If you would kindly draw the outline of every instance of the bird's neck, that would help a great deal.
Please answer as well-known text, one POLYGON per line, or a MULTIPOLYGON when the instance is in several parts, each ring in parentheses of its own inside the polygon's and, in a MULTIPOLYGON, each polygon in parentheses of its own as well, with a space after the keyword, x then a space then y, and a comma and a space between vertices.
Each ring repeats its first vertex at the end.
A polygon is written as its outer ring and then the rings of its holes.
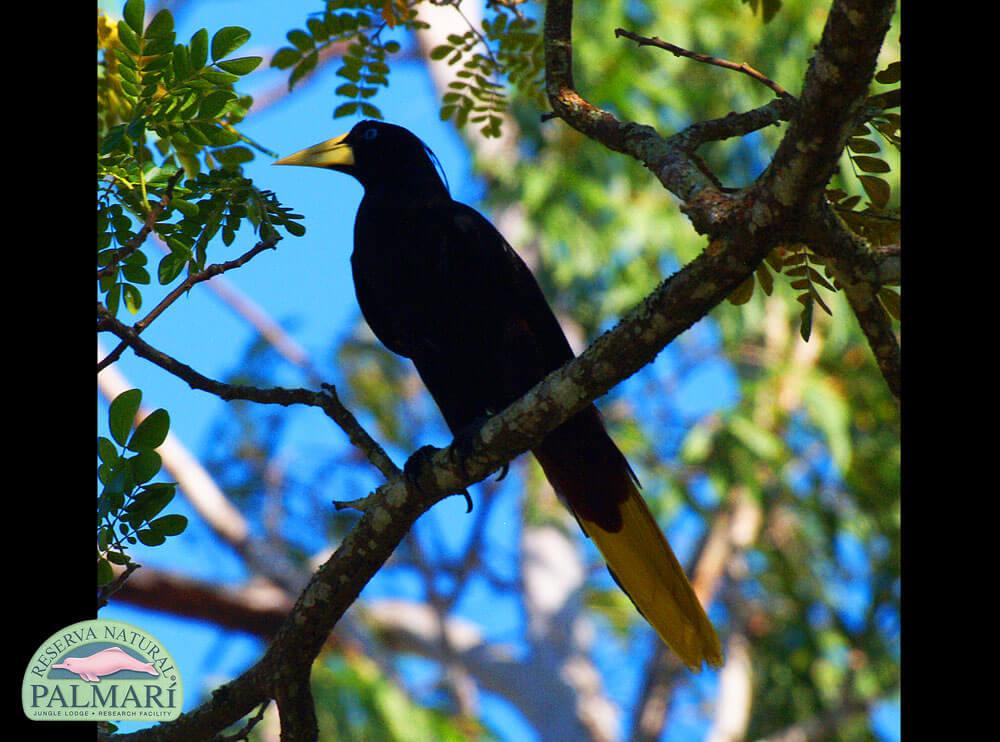
POLYGON ((450 194, 438 177, 434 182, 427 179, 407 179, 403 178, 389 182, 365 185, 365 198, 372 201, 397 203, 404 202, 412 205, 423 204, 448 203, 452 200, 450 194))

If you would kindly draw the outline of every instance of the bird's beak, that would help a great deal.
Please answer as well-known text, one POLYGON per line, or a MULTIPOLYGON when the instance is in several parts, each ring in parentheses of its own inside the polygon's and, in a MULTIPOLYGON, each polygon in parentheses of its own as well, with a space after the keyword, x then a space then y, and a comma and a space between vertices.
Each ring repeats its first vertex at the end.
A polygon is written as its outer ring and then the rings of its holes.
POLYGON ((354 154, 352 149, 346 141, 348 134, 344 134, 338 137, 322 142, 275 161, 273 165, 285 165, 308 166, 327 168, 347 168, 355 164, 354 154))

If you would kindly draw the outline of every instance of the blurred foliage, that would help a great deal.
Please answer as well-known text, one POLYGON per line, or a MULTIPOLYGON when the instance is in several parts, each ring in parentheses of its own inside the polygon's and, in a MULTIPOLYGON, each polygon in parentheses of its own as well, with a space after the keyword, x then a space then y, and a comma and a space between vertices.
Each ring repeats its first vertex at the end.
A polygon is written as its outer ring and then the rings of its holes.
MULTIPOLYGON (((705 359, 697 339, 682 337, 657 362, 614 391, 603 408, 665 525, 684 512, 703 519, 705 530, 739 491, 758 505, 764 519, 759 539, 745 556, 746 574, 732 574, 721 596, 726 624, 720 629, 750 635, 754 666, 752 739, 853 704, 896 698, 899 688, 899 409, 882 379, 858 325, 822 260, 801 244, 776 250, 736 301, 711 313, 720 343, 707 351, 726 360, 740 381, 736 403, 700 419, 685 421, 673 396, 683 390, 683 376, 671 369, 690 354, 705 359)), ((657 182, 636 162, 609 153, 557 121, 541 123, 534 101, 515 97, 510 106, 518 124, 517 161, 479 160, 490 185, 486 198, 491 214, 516 210, 521 217, 515 244, 539 255, 536 272, 560 313, 573 319, 591 339, 705 246, 657 182)), ((618 26, 701 52, 751 64, 795 93, 826 18, 827 5, 798 1, 751 3, 770 23, 739 16, 728 1, 621 2, 577 1, 574 56, 577 86, 589 99, 623 118, 653 125, 666 136, 693 122, 765 104, 772 93, 745 77, 612 39, 610 30, 618 26)), ((899 113, 881 110, 853 135, 828 195, 848 225, 877 245, 898 243, 899 113)), ((707 145, 700 153, 726 186, 742 187, 762 172, 784 129, 773 127, 745 138, 707 145)), ((898 14, 881 56, 871 104, 890 103, 899 83, 898 14)), ((632 631, 647 630, 610 587, 597 582, 589 603, 620 633, 630 614, 632 631)), ((860 724, 845 724, 832 739, 868 739, 872 731, 863 713, 860 724)), ((898 320, 898 293, 883 288, 885 308, 898 320)))
POLYGON ((319 724, 324 731, 323 740, 352 742, 361 739, 367 742, 424 742, 428 740, 452 742, 474 739, 490 742, 497 738, 475 722, 466 723, 464 729, 460 723, 437 711, 423 707, 412 700, 395 684, 386 678, 372 660, 362 655, 348 653, 329 657, 313 670, 313 691, 317 706, 319 724))

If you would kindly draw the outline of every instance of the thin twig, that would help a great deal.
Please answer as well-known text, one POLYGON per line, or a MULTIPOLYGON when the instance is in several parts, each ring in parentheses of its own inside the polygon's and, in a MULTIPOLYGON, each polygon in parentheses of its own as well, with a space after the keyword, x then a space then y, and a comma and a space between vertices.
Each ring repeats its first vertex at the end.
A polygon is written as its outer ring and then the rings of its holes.
POLYGON ((100 588, 97 597, 97 611, 106 606, 111 597, 123 587, 125 583, 134 571, 138 569, 141 565, 134 561, 130 561, 124 569, 119 574, 114 581, 100 588))
POLYGON ((367 433, 354 416, 340 401, 331 385, 324 385, 324 391, 318 392, 301 388, 282 388, 278 387, 265 389, 244 385, 227 384, 207 377, 142 340, 134 329, 117 320, 103 305, 97 302, 98 330, 110 332, 118 337, 139 356, 149 361, 186 382, 193 388, 208 392, 226 400, 242 400, 287 406, 298 404, 317 407, 323 410, 348 436, 350 440, 385 477, 390 479, 399 475, 400 471, 377 442, 367 433))
MULTIPOLYGON (((134 324, 133 329, 137 335, 144 330, 174 302, 197 284, 208 280, 227 271, 240 267, 264 250, 274 249, 281 236, 276 236, 268 240, 259 242, 251 249, 238 258, 230 261, 211 265, 201 271, 191 274, 176 287, 143 318, 134 324)), ((98 373, 118 359, 127 347, 127 343, 122 342, 98 363, 97 369, 98 373)))
POLYGON ((777 83, 764 75, 746 63, 737 63, 717 57, 690 51, 678 46, 655 37, 644 37, 622 28, 615 28, 615 37, 625 37, 635 42, 640 46, 651 46, 665 50, 677 56, 692 59, 699 62, 735 71, 745 74, 763 84, 774 92, 778 97, 791 99, 794 97, 777 83))

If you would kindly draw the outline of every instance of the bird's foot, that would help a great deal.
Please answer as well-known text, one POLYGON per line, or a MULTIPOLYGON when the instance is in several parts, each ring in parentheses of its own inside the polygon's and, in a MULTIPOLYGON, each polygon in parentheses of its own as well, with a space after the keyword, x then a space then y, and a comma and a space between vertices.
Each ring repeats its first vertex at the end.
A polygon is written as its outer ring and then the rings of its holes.
POLYGON ((403 467, 403 476, 407 486, 424 495, 425 491, 421 486, 419 482, 420 472, 433 456, 440 449, 431 445, 424 445, 419 448, 408 458, 403 467))
MULTIPOLYGON (((476 418, 471 422, 462 427, 455 435, 454 448, 457 453, 455 464, 466 481, 469 477, 465 462, 474 451, 474 442, 478 433, 489 419, 491 415, 483 415, 476 418)), ((509 463, 504 463, 499 469, 499 474, 496 480, 498 482, 503 480, 509 472, 509 463)))
MULTIPOLYGON (((406 485, 421 495, 426 495, 426 491, 420 484, 421 471, 433 456, 440 449, 431 445, 424 445, 419 448, 408 458, 403 467, 403 475, 406 485)), ((465 497, 467 508, 467 513, 471 512, 473 508, 472 498, 467 489, 463 489, 452 494, 460 494, 465 497)))

